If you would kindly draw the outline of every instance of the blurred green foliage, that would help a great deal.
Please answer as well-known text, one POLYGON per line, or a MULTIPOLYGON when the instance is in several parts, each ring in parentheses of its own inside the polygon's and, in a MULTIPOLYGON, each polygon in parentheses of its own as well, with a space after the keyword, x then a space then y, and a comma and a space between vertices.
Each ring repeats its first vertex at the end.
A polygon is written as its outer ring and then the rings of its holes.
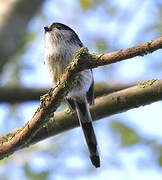
POLYGON ((80 4, 82 8, 87 9, 91 8, 92 7, 92 3, 91 0, 80 0, 80 4))
POLYGON ((101 38, 96 38, 98 39, 94 39, 95 46, 97 50, 101 53, 104 53, 108 48, 109 50, 108 45, 106 40, 101 38))
POLYGON ((27 32, 29 33, 25 34, 24 38, 19 44, 19 46, 17 50, 14 55, 15 56, 16 55, 20 55, 24 54, 27 47, 28 44, 29 46, 29 42, 30 43, 37 38, 38 34, 38 32, 27 32))
POLYGON ((114 134, 114 135, 118 137, 119 136, 120 141, 120 145, 124 147, 128 147, 139 143, 141 142, 141 138, 135 130, 122 122, 113 120, 112 122, 111 120, 111 128, 114 134))
POLYGON ((86 10, 92 9, 101 4, 104 3, 105 0, 79 0, 80 2, 81 9, 82 7, 85 11, 86 10))
POLYGON ((28 164, 26 163, 24 166, 24 170, 26 177, 30 179, 31 180, 47 180, 48 179, 49 171, 42 171, 39 173, 34 173, 28 164))

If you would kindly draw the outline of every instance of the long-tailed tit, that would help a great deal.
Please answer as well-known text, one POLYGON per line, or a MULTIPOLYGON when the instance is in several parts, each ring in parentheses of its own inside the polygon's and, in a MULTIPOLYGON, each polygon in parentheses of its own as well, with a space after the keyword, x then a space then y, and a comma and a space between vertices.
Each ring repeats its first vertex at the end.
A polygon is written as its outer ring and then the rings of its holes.
MULTIPOLYGON (((72 59, 73 53, 82 47, 83 45, 75 31, 69 27, 63 24, 59 23, 54 23, 44 27, 45 31, 45 63, 47 66, 51 76, 53 84, 59 80, 62 75, 64 70, 72 59)), ((96 168, 100 166, 100 160, 98 151, 97 146, 97 142, 96 138, 92 124, 92 118, 89 110, 88 103, 91 105, 94 104, 94 82, 93 77, 92 70, 83 70, 76 75, 76 85, 67 95, 66 99, 71 109, 76 110, 78 117, 81 128, 82 127, 86 141, 90 154, 90 158, 93 164, 96 168)))

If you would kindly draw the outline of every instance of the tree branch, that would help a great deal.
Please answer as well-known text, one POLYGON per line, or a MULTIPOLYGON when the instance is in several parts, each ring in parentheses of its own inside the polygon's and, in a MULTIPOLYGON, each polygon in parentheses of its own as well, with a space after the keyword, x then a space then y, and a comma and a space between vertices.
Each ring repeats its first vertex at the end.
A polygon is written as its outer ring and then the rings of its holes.
POLYGON ((81 70, 85 69, 96 68, 96 67, 110 64, 114 63, 131 58, 138 56, 143 56, 153 52, 159 49, 162 49, 162 37, 159 38, 155 40, 152 40, 148 42, 142 43, 136 46, 129 48, 117 51, 110 53, 104 54, 99 56, 99 55, 94 56, 92 55, 87 56, 87 62, 83 64, 81 70))
MULTIPOLYGON (((95 106, 91 108, 91 113, 93 117, 93 120, 98 120, 120 112, 123 112, 133 108, 137 108, 137 107, 152 103, 162 99, 162 80, 150 80, 131 87, 111 94, 100 97, 95 100, 95 106)), ((36 143, 49 137, 60 133, 73 128, 79 126, 76 113, 73 114, 65 110, 58 113, 57 113, 52 117, 50 119, 31 140, 30 143, 25 144, 19 148, 23 148, 35 143, 36 143)), ((0 137, 0 142, 8 141, 11 138, 21 131, 21 127, 5 135, 0 137)), ((1 154, 0 158, 4 158, 1 154)))
MULTIPOLYGON (((47 88, 33 88, 15 87, 16 88, 1 87, 0 90, 0 102, 11 103, 19 103, 29 101, 39 101, 41 96, 46 93, 47 93, 49 89, 47 88)), ((105 94, 112 93, 112 92, 127 88, 133 85, 131 84, 118 84, 112 85, 100 82, 101 83, 95 83, 94 87, 95 91, 95 97, 101 96, 105 94)))
POLYGON ((13 103, 18 103, 28 101, 36 101, 40 100, 40 96, 41 96, 46 93, 47 93, 49 89, 45 88, 32 88, 16 87, 11 88, 5 87, 1 87, 0 90, 0 102, 13 103))
MULTIPOLYGON (((160 80, 151 80, 144 82, 138 84, 129 88, 112 93, 95 99, 95 105, 90 108, 91 113, 94 121, 110 116, 114 114, 123 112, 133 108, 137 108, 141 106, 147 105, 157 101, 162 100, 162 79, 160 80)), ((76 113, 72 114, 67 109, 65 110, 57 113, 52 117, 50 119, 46 124, 33 138, 30 143, 31 144, 36 143, 47 138, 52 136, 63 132, 79 126, 79 124, 76 113)))
MULTIPOLYGON (((25 146, 28 146, 35 135, 44 127, 45 127, 48 120, 50 121, 53 116, 53 113, 57 108, 60 105, 61 101, 75 85, 75 74, 82 70, 112 63, 116 62, 133 57, 150 53, 158 49, 162 48, 162 38, 161 38, 145 43, 144 43, 134 47, 103 55, 93 55, 89 54, 87 48, 83 47, 79 51, 75 53, 73 60, 67 68, 62 77, 54 89, 51 89, 48 94, 42 98, 41 105, 35 113, 32 119, 25 125, 21 128, 19 128, 13 136, 9 133, 6 139, 1 141, 0 152, 0 157, 3 158, 11 154, 17 150, 25 146)), ((122 107, 124 103, 123 96, 119 96, 115 101, 115 105, 111 107, 109 111, 112 115, 113 109, 116 109, 116 106, 122 107)), ((144 87, 156 84, 154 81, 150 81, 149 83, 141 84, 140 89, 150 89, 144 87)), ((162 89, 158 86, 153 88, 153 92, 152 97, 156 88, 158 89, 157 93, 161 95, 162 89)), ((148 92, 145 97, 145 102, 148 102, 148 92)), ((135 97, 134 102, 136 106, 139 105, 135 97)), ((66 131, 66 128, 62 124, 58 129, 64 127, 66 131)), ((133 104, 132 100, 130 100, 130 103, 133 104)), ((158 96, 153 97, 156 99, 158 96)), ((102 106, 102 102, 101 103, 102 106)))

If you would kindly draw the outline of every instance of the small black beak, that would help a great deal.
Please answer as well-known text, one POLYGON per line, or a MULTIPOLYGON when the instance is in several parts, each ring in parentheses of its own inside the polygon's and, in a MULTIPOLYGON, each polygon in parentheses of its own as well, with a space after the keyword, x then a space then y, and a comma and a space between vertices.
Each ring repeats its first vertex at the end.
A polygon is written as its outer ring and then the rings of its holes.
POLYGON ((52 30, 52 29, 46 26, 44 28, 45 32, 53 31, 52 30))

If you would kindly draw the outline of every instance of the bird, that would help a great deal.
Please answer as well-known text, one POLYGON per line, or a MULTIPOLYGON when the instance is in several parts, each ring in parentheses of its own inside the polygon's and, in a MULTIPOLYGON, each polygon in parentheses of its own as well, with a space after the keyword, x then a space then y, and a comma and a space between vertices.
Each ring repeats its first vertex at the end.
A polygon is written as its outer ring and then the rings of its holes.
MULTIPOLYGON (((44 61, 50 74, 51 79, 53 83, 57 83, 61 77, 65 69, 71 61, 74 53, 82 47, 83 47, 83 44, 79 38, 75 31, 68 26, 64 24, 57 22, 48 25, 44 27, 45 35, 45 54, 44 61)), ((69 106, 72 111, 76 111, 78 117, 79 123, 83 131, 84 136, 87 144, 90 156, 91 163, 97 168, 101 167, 100 166, 100 159, 98 149, 98 145, 96 137, 92 123, 92 119, 89 108, 88 104, 90 105, 94 105, 94 80, 93 76, 92 69, 87 69, 77 73, 75 78, 76 82, 75 86, 68 94, 65 98, 69 106)))

